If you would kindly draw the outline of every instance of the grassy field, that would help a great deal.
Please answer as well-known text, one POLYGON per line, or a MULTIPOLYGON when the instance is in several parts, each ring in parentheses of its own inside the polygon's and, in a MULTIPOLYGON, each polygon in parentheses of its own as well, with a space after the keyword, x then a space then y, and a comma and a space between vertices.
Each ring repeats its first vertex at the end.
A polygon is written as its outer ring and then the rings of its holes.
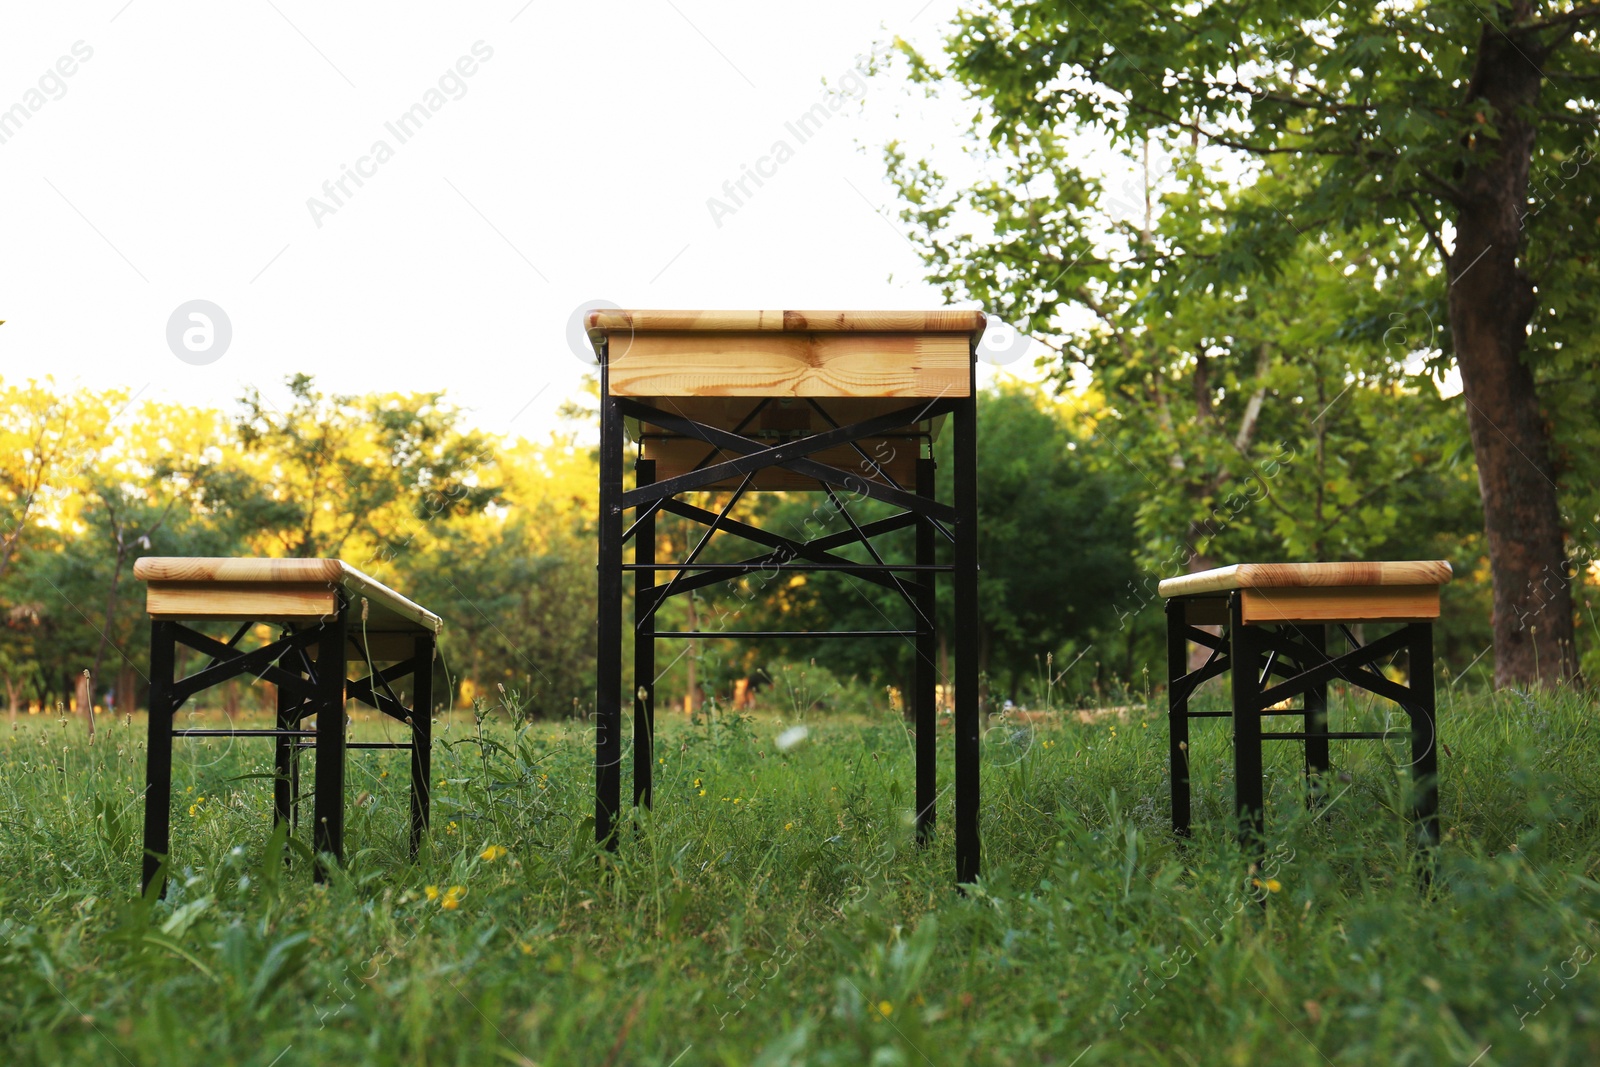
MULTIPOLYGON (((584 725, 454 721, 439 726, 432 847, 416 866, 404 857, 404 754, 352 754, 348 867, 326 886, 312 885, 300 851, 286 873, 268 823, 267 742, 179 742, 173 888, 162 903, 136 897, 144 721, 103 719, 91 746, 80 722, 25 716, 0 751, 0 1038, 9 1064, 748 1064, 1592 1064, 1600 1060, 1600 894, 1600 743, 1593 702, 1575 694, 1451 696, 1442 695, 1444 843, 1431 889, 1422 888, 1403 812, 1404 743, 1334 743, 1335 799, 1315 818, 1301 804, 1298 749, 1279 743, 1270 758, 1269 861, 1250 873, 1225 831, 1231 785, 1224 722, 1196 724, 1197 836, 1181 849, 1168 832, 1164 722, 1153 706, 1090 722, 997 722, 985 737, 984 881, 966 896, 953 891, 947 793, 937 842, 921 851, 912 844, 910 735, 892 716, 814 719, 803 742, 778 751, 779 718, 664 723, 655 813, 632 825, 614 857, 592 846, 592 755, 584 725)), ((1335 699, 1336 723, 1382 722, 1381 712, 1335 699)))

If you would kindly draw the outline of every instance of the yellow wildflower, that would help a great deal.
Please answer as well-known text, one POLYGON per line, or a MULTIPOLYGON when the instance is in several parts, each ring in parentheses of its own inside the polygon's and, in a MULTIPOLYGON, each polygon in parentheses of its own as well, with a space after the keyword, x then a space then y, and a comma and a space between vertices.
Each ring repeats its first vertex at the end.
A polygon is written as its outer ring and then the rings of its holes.
POLYGON ((490 862, 494 861, 506 855, 508 850, 504 847, 496 844, 490 844, 484 851, 480 853, 480 859, 490 862))
POLYGON ((424 890, 425 895, 430 902, 434 901, 440 896, 440 891, 436 885, 427 885, 424 890))
POLYGON ((459 885, 455 885, 446 890, 440 902, 441 909, 454 910, 458 908, 465 894, 465 888, 459 885))
POLYGON ((784 829, 788 831, 792 830, 794 824, 791 822, 786 823, 784 829))
POLYGON ((448 835, 455 835, 458 831, 458 824, 454 821, 450 821, 447 826, 446 831, 448 835))
POLYGON ((886 1019, 892 1014, 894 1007, 892 1003, 887 1000, 882 1000, 877 1004, 877 1009, 881 1017, 886 1019))

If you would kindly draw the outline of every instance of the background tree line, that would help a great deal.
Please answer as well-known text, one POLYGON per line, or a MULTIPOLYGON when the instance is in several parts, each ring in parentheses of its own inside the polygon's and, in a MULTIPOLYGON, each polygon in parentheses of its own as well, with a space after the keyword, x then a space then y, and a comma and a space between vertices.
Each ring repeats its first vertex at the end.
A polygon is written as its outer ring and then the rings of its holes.
MULTIPOLYGON (((440 394, 327 395, 299 374, 281 407, 251 390, 229 411, 130 401, 125 393, 59 389, 50 382, 0 383, 0 501, 7 516, 0 545, 0 673, 8 710, 69 704, 81 673, 91 671, 96 704, 122 711, 144 706, 147 627, 132 563, 142 555, 338 556, 437 611, 446 621, 439 700, 499 702, 501 688, 543 717, 587 713, 593 698, 596 465, 591 411, 577 397, 562 428, 539 442, 480 433, 440 394)), ((1060 701, 1102 702, 1124 687, 1143 689, 1163 657, 1157 581, 1168 571, 1174 531, 1213 560, 1439 556, 1456 564, 1440 648, 1455 670, 1486 661, 1488 593, 1469 448, 1461 425, 1433 391, 1397 376, 1354 372, 1370 339, 1323 347, 1297 345, 1283 322, 1261 321, 1258 335, 1296 353, 1251 391, 1224 357, 1212 372, 1229 385, 1203 420, 1162 416, 1152 371, 1128 362, 1126 377, 1059 394, 1018 380, 989 389, 980 402, 979 491, 983 569, 981 656, 990 699, 1034 703, 1047 683, 1060 701)), ((668 603, 659 628, 724 631, 730 636, 662 649, 661 701, 732 700, 740 681, 785 708, 783 665, 799 665, 856 703, 888 707, 887 690, 908 690, 913 666, 910 641, 759 644, 738 639, 738 629, 906 627, 911 615, 898 594, 834 571, 722 582, 668 603)), ((849 522, 819 494, 758 493, 739 503, 735 516, 799 536, 846 530, 849 522)), ((683 557, 702 529, 670 517, 661 519, 659 558, 683 557)), ((713 542, 702 559, 715 563, 763 551, 730 538, 713 542)), ((263 696, 239 686, 220 698, 231 708, 260 706, 263 696)), ((1165 406, 1205 405, 1208 393, 1173 391, 1165 406)), ((882 517, 880 504, 848 503, 856 522, 882 517)), ((889 549, 911 558, 911 531, 889 549)), ((950 624, 950 590, 941 590, 940 614, 950 624)), ((841 554, 869 562, 854 545, 841 554)))

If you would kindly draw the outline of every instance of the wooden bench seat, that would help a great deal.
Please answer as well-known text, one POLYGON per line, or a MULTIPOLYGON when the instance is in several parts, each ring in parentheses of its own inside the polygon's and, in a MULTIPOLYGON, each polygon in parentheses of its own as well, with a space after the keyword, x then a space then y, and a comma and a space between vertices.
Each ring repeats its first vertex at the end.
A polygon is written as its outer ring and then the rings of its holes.
POLYGON ((1244 622, 1405 622, 1430 620, 1440 616, 1439 588, 1451 580, 1453 570, 1447 561, 1342 562, 1283 564, 1239 564, 1166 579, 1158 585, 1162 598, 1193 598, 1187 611, 1191 624, 1220 624, 1226 621, 1226 594, 1239 590, 1244 622))
POLYGON ((358 607, 364 598, 368 606, 364 626, 358 610, 351 624, 352 642, 364 632, 367 638, 365 651, 352 647, 353 655, 388 661, 410 657, 415 633, 441 633, 443 624, 438 616, 339 559, 285 559, 214 557, 144 557, 135 562, 134 577, 147 583, 147 613, 154 619, 198 621, 259 621, 280 623, 295 629, 313 625, 335 613, 340 591, 358 607))
POLYGON ((1242 839, 1258 848, 1264 829, 1263 741, 1303 741, 1309 800, 1319 804, 1325 797, 1332 741, 1383 740, 1400 730, 1330 730, 1327 685, 1336 680, 1395 703, 1410 721, 1412 811, 1420 844, 1428 850, 1438 843, 1438 768, 1432 624, 1440 616, 1440 588, 1453 577, 1449 562, 1435 560, 1233 565, 1163 580, 1158 591, 1167 602, 1169 755, 1173 828, 1181 837, 1189 834, 1191 816, 1189 734, 1191 719, 1224 716, 1232 718, 1235 806, 1242 839), (1231 712, 1190 711, 1190 696, 1206 681, 1227 674, 1231 690, 1231 712), (1263 729, 1263 719, 1301 716, 1302 730, 1263 729), (1398 629, 1378 637, 1343 624, 1398 624, 1398 629), (1383 671, 1404 655, 1406 682, 1402 685, 1383 671), (1348 646, 1342 653, 1330 650, 1330 637, 1348 646), (1202 656, 1191 659, 1191 644, 1202 656))
POLYGON ((273 822, 296 824, 305 796, 299 786, 301 750, 315 752, 315 786, 310 795, 317 878, 326 876, 322 856, 343 857, 345 759, 348 749, 396 749, 410 751, 410 847, 416 855, 429 822, 434 663, 441 618, 341 560, 208 557, 146 557, 135 561, 134 576, 147 584, 147 610, 152 620, 142 888, 161 878, 170 850, 174 738, 198 737, 261 738, 274 741, 273 822), (270 729, 176 724, 178 709, 205 690, 241 677, 270 683, 276 688, 276 725, 270 729), (405 740, 348 741, 347 699, 361 700, 406 727, 405 740), (185 624, 236 621, 234 635, 225 642, 185 624), (200 654, 198 668, 181 676, 180 646, 200 654), (264 643, 258 623, 276 630, 264 643), (364 677, 349 678, 350 666, 363 668, 364 677))

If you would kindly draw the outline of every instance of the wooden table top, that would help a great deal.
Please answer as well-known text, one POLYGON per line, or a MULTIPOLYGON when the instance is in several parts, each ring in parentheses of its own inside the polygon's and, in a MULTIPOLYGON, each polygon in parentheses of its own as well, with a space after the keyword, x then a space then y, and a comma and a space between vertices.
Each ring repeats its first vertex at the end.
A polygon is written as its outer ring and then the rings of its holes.
POLYGON ((1165 579, 1159 585, 1159 594, 1165 598, 1245 589, 1330 588, 1365 588, 1385 586, 1437 586, 1450 582, 1453 571, 1448 561, 1330 562, 1287 564, 1238 564, 1165 579))
MULTIPOLYGON (((203 606, 208 602, 219 610, 194 612, 198 615, 231 616, 226 610, 229 597, 240 592, 340 587, 356 602, 364 596, 369 602, 368 628, 376 632, 442 632, 441 618, 341 560, 238 557, 142 557, 135 562, 134 578, 149 583, 152 590, 181 589, 192 598, 184 602, 203 606)), ((275 612, 275 617, 292 617, 293 607, 275 612)), ((307 613, 319 614, 313 602, 308 602, 307 613)))
POLYGON ((919 333, 959 333, 976 341, 984 331, 986 315, 978 310, 670 310, 593 309, 586 314, 586 328, 592 340, 600 340, 610 331, 734 331, 919 333))
POLYGON ((955 398, 970 396, 974 354, 987 319, 982 311, 933 310, 925 311, 759 310, 741 311, 592 309, 585 314, 586 331, 597 355, 607 367, 606 386, 612 395, 648 399, 672 397, 955 398))

